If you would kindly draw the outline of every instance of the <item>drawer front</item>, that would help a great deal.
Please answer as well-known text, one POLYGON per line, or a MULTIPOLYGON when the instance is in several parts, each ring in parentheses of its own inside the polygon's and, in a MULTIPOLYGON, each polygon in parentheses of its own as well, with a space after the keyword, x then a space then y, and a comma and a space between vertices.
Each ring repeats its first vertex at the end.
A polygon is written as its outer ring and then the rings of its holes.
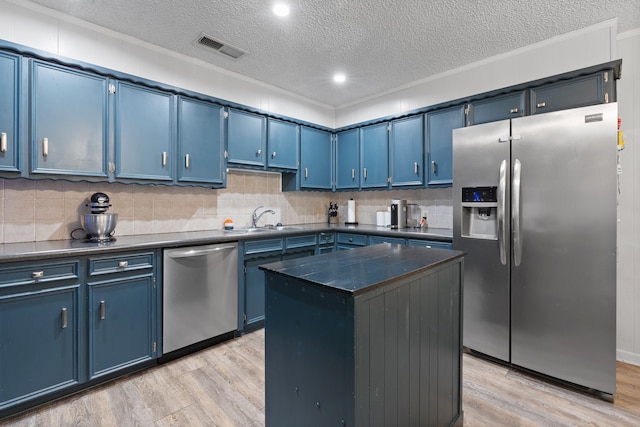
POLYGON ((317 235, 313 234, 314 235, 304 235, 298 236, 286 237, 285 242, 285 247, 286 249, 306 247, 312 246, 316 246, 317 242, 317 235))
POLYGON ((333 244, 335 241, 335 233, 324 233, 324 232, 319 234, 319 244, 322 245, 329 244, 333 244))
POLYGON ((131 254, 125 254, 106 257, 94 258, 89 258, 89 275, 94 276, 131 271, 136 271, 148 269, 153 269, 154 255, 151 251, 147 253, 131 254))
POLYGON ((383 243, 386 243, 403 245, 406 244, 405 239, 396 237, 376 236, 370 236, 369 240, 369 244, 372 245, 383 243))
POLYGON ((339 244, 345 244, 361 246, 367 246, 367 236, 365 235, 349 233, 337 233, 337 240, 339 244))
POLYGON ((9 267, 0 269, 0 287, 44 283, 53 283, 68 280, 78 280, 79 260, 73 260, 57 263, 37 264, 23 265, 16 267, 9 267))
POLYGON ((275 239, 254 240, 245 242, 245 252, 244 250, 245 255, 259 253, 264 252, 281 251, 283 248, 283 238, 273 238, 275 239))
POLYGON ((409 239, 407 243, 411 246, 425 247, 429 248, 448 249, 452 249, 452 243, 448 242, 438 241, 425 240, 413 239, 409 239))

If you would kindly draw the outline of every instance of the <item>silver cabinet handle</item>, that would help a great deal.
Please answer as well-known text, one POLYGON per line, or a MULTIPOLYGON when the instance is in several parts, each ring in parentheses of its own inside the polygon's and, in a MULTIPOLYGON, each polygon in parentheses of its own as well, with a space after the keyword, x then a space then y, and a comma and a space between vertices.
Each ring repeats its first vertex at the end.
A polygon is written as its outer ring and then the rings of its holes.
POLYGON ((185 156, 185 168, 187 168, 187 170, 190 166, 190 155, 187 153, 185 156))
POLYGON ((100 302, 100 320, 104 320, 106 316, 106 305, 104 300, 103 300, 101 301, 100 302))
POLYGON ((162 165, 163 167, 166 166, 167 162, 167 153, 166 151, 162 153, 162 165))
POLYGON ((418 172, 418 162, 414 162, 414 174, 416 174, 417 176, 418 172))
POLYGON ((305 178, 308 178, 308 168, 305 167, 305 178))
POLYGON ((118 265, 119 268, 126 268, 128 265, 128 261, 120 261, 118 265))
POLYGON ((260 150, 259 148, 256 153, 257 156, 261 156, 262 152, 261 148, 260 150))
POLYGON ((349 243, 350 242, 353 242, 353 238, 349 237, 351 238, 348 238, 349 243))
POLYGON ((67 308, 65 307, 64 306, 61 310, 61 328, 63 329, 67 328, 68 324, 67 315, 67 308))
POLYGON ((365 168, 367 167, 363 168, 363 176, 366 181, 367 177, 367 168, 365 168))
POLYGON ((514 114, 519 112, 519 108, 512 108, 511 110, 510 108, 510 113, 514 114))
POLYGON ((519 159, 516 159, 514 163, 512 189, 512 201, 513 247, 514 263, 516 267, 521 264, 522 254, 522 247, 521 220, 521 171, 522 167, 519 159))
POLYGON ((507 167, 506 160, 503 160, 500 165, 499 172, 499 180, 497 192, 497 211, 498 233, 498 240, 500 259, 502 265, 507 265, 507 255, 506 251, 507 235, 504 220, 505 220, 506 204, 506 194, 505 190, 506 186, 506 177, 507 167))
POLYGON ((44 277, 44 271, 35 271, 37 272, 32 272, 32 279, 39 279, 44 277))
POLYGON ((537 108, 542 108, 546 107, 546 102, 541 102, 536 104, 537 108))
POLYGON ((274 158, 275 158, 277 154, 274 150, 274 153, 273 151, 271 157, 274 158))
POLYGON ((352 168, 352 180, 355 180, 355 170, 356 169, 352 168))
POLYGON ((43 157, 47 157, 48 155, 48 147, 49 143, 48 138, 43 138, 43 157))
POLYGON ((437 175, 437 163, 434 161, 431 162, 431 167, 432 175, 437 175))
POLYGON ((6 152, 7 150, 7 133, 3 132, 0 135, 0 152, 6 152))

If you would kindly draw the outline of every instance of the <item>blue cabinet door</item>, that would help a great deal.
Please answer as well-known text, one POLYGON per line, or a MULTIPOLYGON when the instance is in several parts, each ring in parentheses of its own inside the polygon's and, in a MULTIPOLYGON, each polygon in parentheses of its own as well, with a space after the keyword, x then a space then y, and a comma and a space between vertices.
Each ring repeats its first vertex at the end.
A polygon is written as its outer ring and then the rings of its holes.
POLYGON ((319 189, 332 189, 332 151, 331 134, 328 132, 302 126, 301 129, 301 166, 299 171, 300 175, 300 184, 301 188, 319 189))
POLYGON ((615 80, 611 71, 607 71, 591 75, 545 85, 531 90, 530 93, 530 114, 536 114, 586 106, 615 101, 615 80))
POLYGON ((379 187, 384 188, 388 187, 388 180, 389 176, 388 169, 388 127, 387 123, 382 123, 361 128, 361 141, 360 145, 361 153, 361 166, 362 170, 361 179, 361 188, 372 188, 379 187))
POLYGON ((78 352, 78 303, 78 285, 15 294, 0 297, 0 409, 11 406, 25 400, 79 383, 78 352))
POLYGON ((435 111, 426 114, 426 130, 428 150, 428 185, 452 184, 452 131, 457 128, 464 127, 465 119, 464 106, 459 106, 435 111))
POLYGON ((336 180, 336 189, 357 189, 360 185, 360 132, 358 128, 337 133, 336 138, 336 158, 335 162, 336 180))
POLYGON ((296 124, 273 119, 268 119, 267 156, 267 166, 273 168, 294 170, 298 170, 299 144, 299 126, 296 124))
POLYGON ((0 52, 0 171, 19 172, 18 159, 18 129, 20 82, 20 57, 16 55, 0 52))
POLYGON ((153 279, 151 274, 142 276, 88 283, 89 295, 89 370, 90 379, 127 366, 154 358, 154 353, 153 345, 155 333, 155 324, 153 320, 155 316, 155 294, 153 288, 153 279))
POLYGON ((244 263, 245 277, 245 327, 250 326, 259 322, 263 322, 265 317, 265 279, 264 272, 258 268, 260 265, 273 262, 280 261, 282 258, 281 254, 266 255, 257 258, 246 259, 244 263))
POLYGON ((392 186, 422 186, 424 183, 424 174, 423 169, 424 155, 423 116, 419 115, 391 122, 390 151, 390 160, 391 168, 392 186))
POLYGON ((224 131, 223 120, 224 108, 215 104, 179 97, 178 104, 178 182, 184 182, 214 184, 224 184, 224 131))
POLYGON ((470 111, 468 119, 468 125, 473 125, 513 118, 525 116, 526 112, 526 91, 513 93, 476 101, 470 103, 470 111))
POLYGON ((115 142, 116 160, 116 177, 145 180, 168 181, 173 180, 174 150, 174 131, 175 127, 174 98, 172 94, 124 82, 118 82, 116 92, 117 103, 115 124, 116 128, 115 142))
POLYGON ((59 174, 83 176, 107 177, 107 124, 108 82, 107 78, 34 60, 31 61, 31 71, 31 174, 59 174))
POLYGON ((227 132, 227 138, 228 162, 242 165, 261 166, 265 166, 266 132, 266 117, 234 109, 229 109, 228 113, 227 132))

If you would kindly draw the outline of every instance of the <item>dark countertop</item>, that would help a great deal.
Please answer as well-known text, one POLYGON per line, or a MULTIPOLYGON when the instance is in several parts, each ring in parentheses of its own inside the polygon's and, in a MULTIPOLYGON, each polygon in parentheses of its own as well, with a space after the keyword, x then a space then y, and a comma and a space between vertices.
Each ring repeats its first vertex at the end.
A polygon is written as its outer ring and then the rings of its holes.
POLYGON ((109 242, 101 243, 78 240, 61 240, 0 244, 0 264, 11 262, 67 256, 80 256, 92 254, 100 254, 119 251, 139 250, 210 244, 285 236, 305 234, 311 232, 329 232, 333 231, 366 234, 373 234, 406 238, 430 239, 451 242, 452 238, 452 230, 431 228, 419 229, 392 229, 370 225, 351 225, 318 223, 320 224, 303 224, 297 225, 301 229, 289 230, 270 230, 257 233, 242 234, 220 230, 164 233, 123 236, 116 236, 116 240, 109 242))
POLYGON ((368 246, 346 251, 323 254, 311 257, 288 260, 262 265, 259 269, 349 293, 355 296, 416 273, 422 272, 444 263, 464 256, 464 252, 441 249, 432 249, 384 243, 378 245, 368 246))

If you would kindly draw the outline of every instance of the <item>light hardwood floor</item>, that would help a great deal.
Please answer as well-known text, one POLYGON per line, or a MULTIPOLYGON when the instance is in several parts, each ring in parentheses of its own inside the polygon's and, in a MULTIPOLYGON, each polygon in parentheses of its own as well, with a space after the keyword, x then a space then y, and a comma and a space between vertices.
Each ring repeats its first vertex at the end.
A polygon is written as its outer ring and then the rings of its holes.
MULTIPOLYGON (((264 331, 261 330, 153 368, 95 388, 0 422, 0 426, 149 426, 155 427, 176 426, 264 426, 264 331)), ((463 358, 463 396, 464 426, 640 426, 640 367, 619 363, 617 371, 617 393, 613 404, 563 386, 466 354, 463 358)))

